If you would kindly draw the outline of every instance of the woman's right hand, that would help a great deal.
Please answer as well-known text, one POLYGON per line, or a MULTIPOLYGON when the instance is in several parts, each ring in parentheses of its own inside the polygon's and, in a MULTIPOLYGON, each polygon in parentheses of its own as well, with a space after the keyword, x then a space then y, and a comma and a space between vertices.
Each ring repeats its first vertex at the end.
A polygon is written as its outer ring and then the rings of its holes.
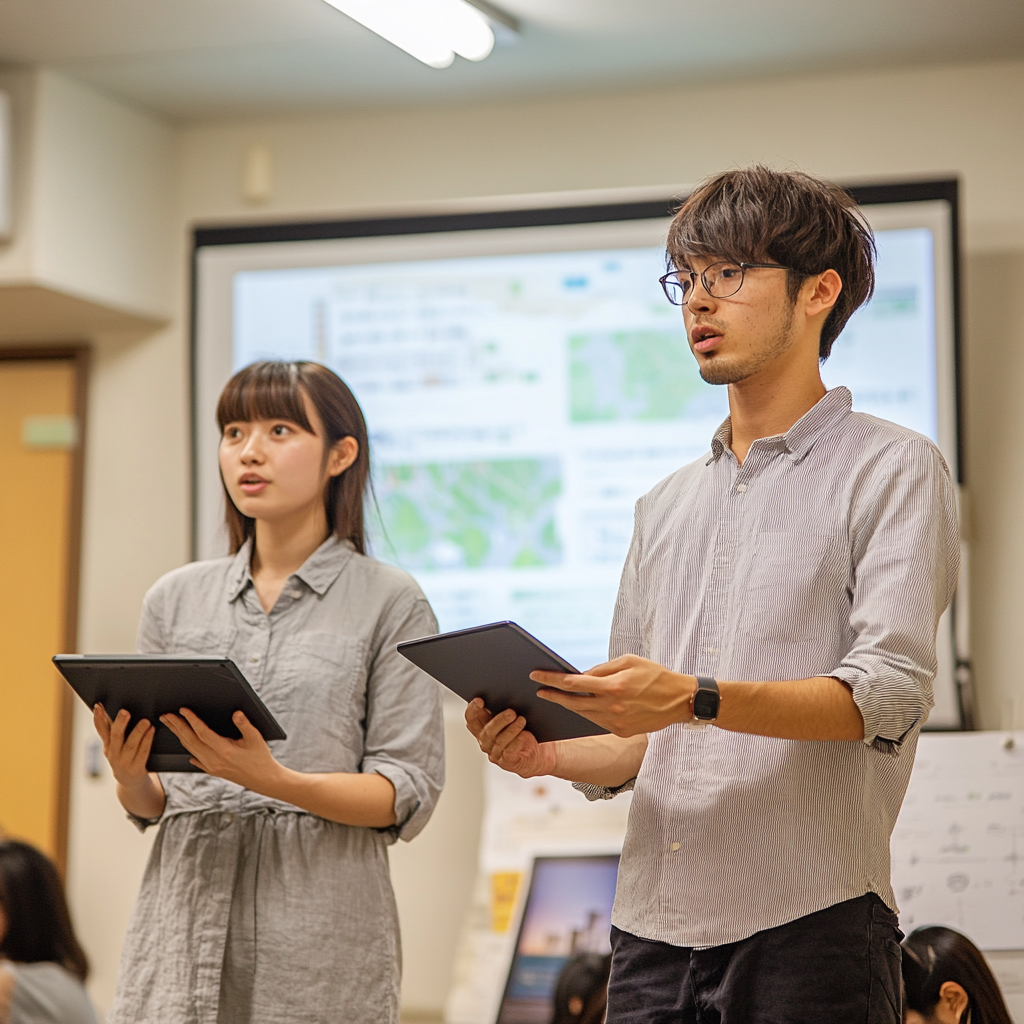
POLYGON ((487 711, 481 698, 476 698, 468 704, 465 714, 467 726, 476 739, 482 751, 487 754, 491 762, 508 771, 525 778, 554 774, 556 762, 556 743, 539 743, 531 732, 527 731, 525 719, 509 709, 494 715, 487 711))
POLYGON ((102 704, 96 704, 93 709, 94 723, 103 744, 103 753, 109 764, 116 781, 127 789, 138 789, 149 777, 146 766, 156 729, 147 719, 141 719, 126 737, 125 735, 130 719, 129 711, 122 709, 112 721, 102 704))

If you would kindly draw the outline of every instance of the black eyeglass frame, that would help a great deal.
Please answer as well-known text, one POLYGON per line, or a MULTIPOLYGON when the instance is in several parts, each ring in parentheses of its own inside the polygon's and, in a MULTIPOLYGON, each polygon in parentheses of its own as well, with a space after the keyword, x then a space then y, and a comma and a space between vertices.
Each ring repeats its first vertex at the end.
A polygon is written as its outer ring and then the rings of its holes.
POLYGON ((683 284, 678 270, 673 270, 658 279, 669 302, 673 305, 679 307, 688 304, 694 290, 697 277, 699 276, 707 293, 715 298, 728 298, 738 293, 744 283, 746 270, 751 269, 782 269, 788 271, 794 269, 787 266, 771 263, 738 262, 729 260, 722 260, 710 265, 699 273, 692 271, 685 272, 689 279, 690 284, 681 301, 675 301, 668 285, 669 279, 674 278, 682 290, 683 284), (739 282, 734 290, 723 295, 717 295, 711 291, 706 276, 707 272, 715 267, 724 265, 738 266, 742 270, 739 282))

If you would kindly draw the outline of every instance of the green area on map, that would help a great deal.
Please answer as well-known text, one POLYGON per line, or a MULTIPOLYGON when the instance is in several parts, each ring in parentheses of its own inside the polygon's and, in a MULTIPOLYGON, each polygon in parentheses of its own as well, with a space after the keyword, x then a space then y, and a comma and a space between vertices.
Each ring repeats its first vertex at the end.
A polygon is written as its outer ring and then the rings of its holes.
POLYGON ((380 514, 381 553, 408 570, 429 570, 492 567, 524 567, 553 565, 562 562, 562 546, 556 527, 556 503, 562 491, 560 462, 557 458, 391 465, 383 468, 374 479, 380 514))
POLYGON ((690 401, 702 388, 701 380, 684 331, 625 330, 596 332, 569 336, 570 375, 570 418, 576 423, 624 420, 642 421, 679 419, 685 415, 690 401))

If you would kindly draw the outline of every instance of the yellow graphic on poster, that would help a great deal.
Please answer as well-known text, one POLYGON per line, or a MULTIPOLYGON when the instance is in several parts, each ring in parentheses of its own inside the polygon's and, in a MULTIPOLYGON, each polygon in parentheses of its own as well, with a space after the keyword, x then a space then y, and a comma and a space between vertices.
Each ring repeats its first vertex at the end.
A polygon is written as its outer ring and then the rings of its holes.
POLYGON ((492 931, 504 934, 509 929, 517 895, 522 876, 522 872, 508 871, 491 874, 491 913, 492 931))

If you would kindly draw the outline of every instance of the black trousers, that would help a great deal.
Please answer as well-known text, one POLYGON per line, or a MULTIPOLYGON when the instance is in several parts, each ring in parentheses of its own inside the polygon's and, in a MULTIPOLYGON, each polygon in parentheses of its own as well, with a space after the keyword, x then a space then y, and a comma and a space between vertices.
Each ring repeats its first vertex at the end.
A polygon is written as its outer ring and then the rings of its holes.
POLYGON ((902 935, 895 914, 874 894, 869 893, 734 943, 698 950, 640 938, 613 927, 611 976, 609 982, 606 1024, 901 1024, 900 973, 902 935))

